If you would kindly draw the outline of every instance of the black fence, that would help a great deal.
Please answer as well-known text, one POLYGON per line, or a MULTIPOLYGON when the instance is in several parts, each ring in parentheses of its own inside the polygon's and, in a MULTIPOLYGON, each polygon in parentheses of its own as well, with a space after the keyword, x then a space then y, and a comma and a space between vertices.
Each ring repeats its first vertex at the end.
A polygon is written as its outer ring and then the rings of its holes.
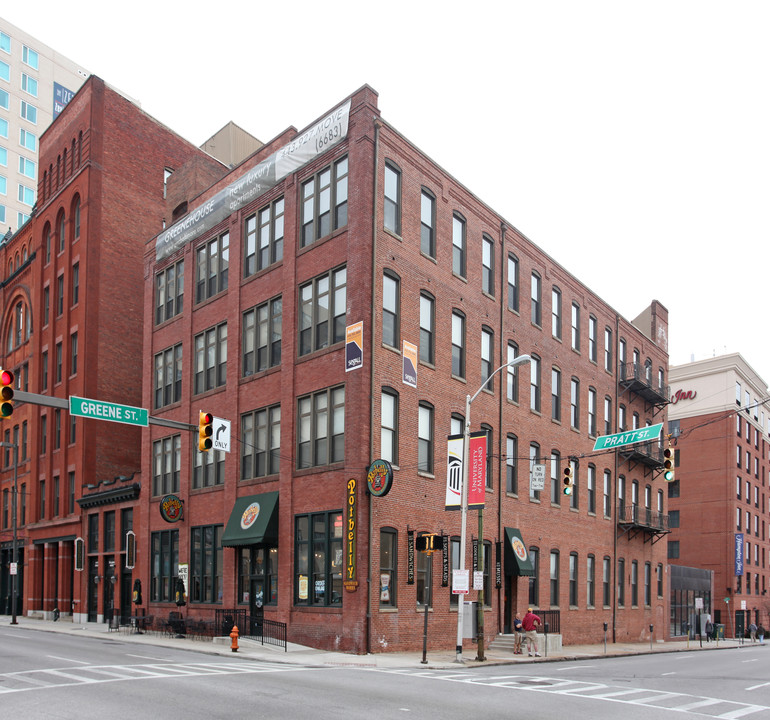
POLYGON ((533 610, 533 612, 541 618, 542 624, 539 629, 540 632, 546 632, 546 623, 548 627, 547 630, 548 634, 555 633, 560 633, 560 610, 533 610))
POLYGON ((262 645, 267 644, 282 647, 287 652, 287 623, 266 619, 262 613, 256 616, 247 615, 246 609, 216 609, 215 631, 218 636, 229 636, 233 626, 238 626, 239 636, 260 641, 262 645))

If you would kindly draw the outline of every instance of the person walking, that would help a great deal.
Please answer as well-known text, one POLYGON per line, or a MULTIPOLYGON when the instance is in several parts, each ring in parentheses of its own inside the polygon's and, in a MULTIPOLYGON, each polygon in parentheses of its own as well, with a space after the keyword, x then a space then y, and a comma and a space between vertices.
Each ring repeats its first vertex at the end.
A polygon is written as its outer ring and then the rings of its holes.
POLYGON ((514 654, 522 654, 522 640, 524 635, 523 630, 523 625, 518 612, 517 612, 513 621, 514 637, 514 654))
POLYGON ((749 625, 750 638, 752 643, 756 642, 757 629, 757 625, 753 622, 749 625))
POLYGON ((764 637, 766 633, 765 629, 762 623, 760 622, 757 629, 757 633, 759 640, 759 644, 764 644, 764 637))
POLYGON ((528 608, 527 612, 522 620, 523 627, 527 644, 528 655, 533 656, 533 647, 535 657, 541 657, 538 651, 537 630, 541 623, 541 618, 537 615, 533 613, 532 608, 528 608))

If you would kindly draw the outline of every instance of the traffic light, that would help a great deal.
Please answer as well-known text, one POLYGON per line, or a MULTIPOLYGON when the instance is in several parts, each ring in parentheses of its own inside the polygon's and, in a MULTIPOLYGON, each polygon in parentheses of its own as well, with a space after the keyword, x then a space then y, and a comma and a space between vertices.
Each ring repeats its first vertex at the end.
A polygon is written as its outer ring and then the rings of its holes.
POLYGON ((212 445, 213 423, 213 415, 202 411, 199 411, 199 449, 201 452, 205 452, 211 449, 212 445))
POLYGON ((563 490, 563 494, 568 495, 572 495, 573 491, 574 484, 574 480, 572 468, 571 464, 567 464, 564 469, 563 482, 564 485, 563 490))
POLYGON ((13 387, 14 379, 14 374, 9 370, 2 370, 0 377, 2 385, 0 392, 1 401, 0 408, 0 417, 8 417, 12 415, 13 411, 13 403, 14 391, 13 387))
POLYGON ((672 448, 668 447, 663 450, 664 459, 663 464, 663 477, 666 482, 675 482, 674 457, 674 452, 672 448))

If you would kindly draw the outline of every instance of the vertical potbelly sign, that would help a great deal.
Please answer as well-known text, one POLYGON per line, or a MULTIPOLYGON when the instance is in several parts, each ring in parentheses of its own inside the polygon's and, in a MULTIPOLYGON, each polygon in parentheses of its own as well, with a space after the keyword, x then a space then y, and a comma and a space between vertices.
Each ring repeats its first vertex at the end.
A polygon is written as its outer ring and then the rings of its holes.
POLYGON ((357 497, 356 492, 357 482, 355 478, 350 478, 347 484, 347 507, 346 512, 347 516, 346 529, 347 544, 345 578, 343 584, 346 590, 352 592, 356 590, 358 583, 356 579, 356 537, 357 533, 356 510, 357 497))

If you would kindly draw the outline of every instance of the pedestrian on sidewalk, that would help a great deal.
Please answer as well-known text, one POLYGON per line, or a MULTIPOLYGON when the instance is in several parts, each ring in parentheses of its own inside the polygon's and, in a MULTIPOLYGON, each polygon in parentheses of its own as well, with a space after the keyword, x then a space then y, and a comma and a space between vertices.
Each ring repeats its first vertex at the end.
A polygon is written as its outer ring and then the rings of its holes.
POLYGON ((513 622, 514 634, 514 654, 522 654, 522 641, 524 636, 523 629, 523 624, 518 612, 516 612, 513 622))
POLYGON ((757 634, 759 638, 759 644, 764 644, 764 637, 766 633, 765 629, 762 623, 760 621, 760 623, 757 630, 757 634))
POLYGON ((757 625, 753 622, 749 625, 750 638, 752 643, 756 642, 757 629, 757 625))
POLYGON ((541 657, 538 651, 537 630, 541 623, 541 618, 537 615, 533 613, 532 608, 528 608, 528 611, 522 620, 523 627, 527 643, 528 656, 533 656, 533 647, 535 657, 541 657))

